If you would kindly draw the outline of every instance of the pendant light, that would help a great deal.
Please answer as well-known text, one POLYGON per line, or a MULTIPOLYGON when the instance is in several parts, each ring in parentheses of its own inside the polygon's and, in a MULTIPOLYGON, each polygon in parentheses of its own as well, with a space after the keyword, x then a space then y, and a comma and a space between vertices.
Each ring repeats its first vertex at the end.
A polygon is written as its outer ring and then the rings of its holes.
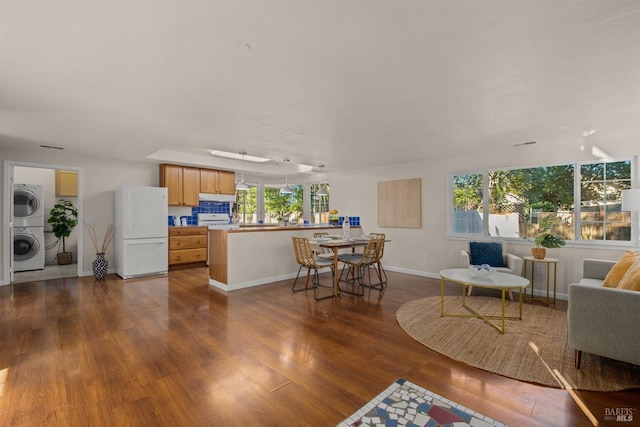
POLYGON ((289 187, 288 183, 287 166, 289 160, 290 159, 287 158, 283 159, 283 160, 285 167, 285 182, 284 186, 280 188, 280 194, 283 195, 288 194, 292 194, 293 190, 289 187))
POLYGON ((246 184, 244 180, 244 157, 246 153, 245 151, 242 151, 238 153, 241 155, 242 163, 242 175, 241 180, 236 186, 236 191, 246 191, 250 190, 250 186, 246 184))
MULTIPOLYGON (((321 183, 319 183, 319 187, 316 193, 316 196, 324 197, 328 196, 328 194, 325 188, 322 183, 323 177, 322 173, 321 176, 321 183)), ((324 164, 320 164, 319 167, 319 168, 323 169, 325 166, 324 164)))

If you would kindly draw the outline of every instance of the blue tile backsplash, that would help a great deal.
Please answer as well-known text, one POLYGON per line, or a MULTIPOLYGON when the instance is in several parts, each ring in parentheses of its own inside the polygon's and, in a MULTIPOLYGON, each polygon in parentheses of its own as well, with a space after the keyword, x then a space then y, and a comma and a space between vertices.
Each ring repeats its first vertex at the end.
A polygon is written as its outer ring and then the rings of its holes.
MULTIPOLYGON (((230 202, 202 201, 200 201, 199 207, 192 207, 192 212, 191 216, 181 216, 181 218, 187 218, 187 225, 197 225, 197 213, 223 213, 230 214, 231 208, 230 202)), ((173 225, 173 216, 168 216, 168 225, 171 226, 173 225)))

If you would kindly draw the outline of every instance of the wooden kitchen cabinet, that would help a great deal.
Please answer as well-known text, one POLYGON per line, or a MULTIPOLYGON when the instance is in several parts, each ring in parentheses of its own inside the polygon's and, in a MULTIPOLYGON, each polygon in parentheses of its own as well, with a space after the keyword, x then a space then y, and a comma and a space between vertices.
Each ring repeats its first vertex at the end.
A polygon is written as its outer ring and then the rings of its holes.
POLYGON ((78 171, 55 170, 55 197, 78 197, 78 171))
POLYGON ((200 169, 200 193, 235 195, 235 173, 231 171, 227 171, 208 169, 200 169))
POLYGON ((207 258, 207 227, 171 227, 169 230, 169 266, 197 263, 205 263, 207 258))
POLYGON ((198 168, 186 167, 177 165, 165 164, 160 164, 160 186, 168 188, 168 205, 173 206, 199 206, 200 179, 200 172, 198 168))

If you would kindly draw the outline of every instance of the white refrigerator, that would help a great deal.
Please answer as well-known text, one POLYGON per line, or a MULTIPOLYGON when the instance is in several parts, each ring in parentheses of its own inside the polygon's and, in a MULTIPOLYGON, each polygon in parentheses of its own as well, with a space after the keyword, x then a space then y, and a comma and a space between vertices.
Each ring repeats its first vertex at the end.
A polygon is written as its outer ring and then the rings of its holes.
POLYGON ((125 279, 142 276, 168 273, 168 211, 167 188, 163 187, 153 187, 129 186, 125 185, 117 188, 115 192, 115 238, 116 274, 125 279))

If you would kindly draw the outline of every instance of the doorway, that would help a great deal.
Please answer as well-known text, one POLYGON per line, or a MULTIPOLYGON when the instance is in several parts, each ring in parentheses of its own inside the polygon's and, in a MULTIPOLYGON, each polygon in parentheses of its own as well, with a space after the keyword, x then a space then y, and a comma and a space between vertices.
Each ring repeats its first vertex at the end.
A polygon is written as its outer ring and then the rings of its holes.
POLYGON ((83 268, 83 215, 82 211, 83 201, 82 169, 77 167, 5 161, 4 192, 4 230, 9 230, 4 236, 3 277, 2 284, 19 283, 50 279, 82 276, 83 268), (24 230, 13 216, 14 190, 14 184, 21 184, 32 187, 42 187, 42 202, 44 206, 43 236, 41 242, 41 248, 44 259, 44 266, 34 266, 28 269, 16 261, 14 242, 24 230), (78 210, 78 224, 73 230, 69 238, 65 238, 66 251, 73 253, 72 264, 59 265, 57 261, 57 253, 62 250, 60 241, 56 238, 47 222, 49 211, 59 199, 70 200, 78 210), (55 170, 75 171, 78 175, 78 182, 77 195, 73 197, 61 197, 56 194, 55 183, 55 170))

